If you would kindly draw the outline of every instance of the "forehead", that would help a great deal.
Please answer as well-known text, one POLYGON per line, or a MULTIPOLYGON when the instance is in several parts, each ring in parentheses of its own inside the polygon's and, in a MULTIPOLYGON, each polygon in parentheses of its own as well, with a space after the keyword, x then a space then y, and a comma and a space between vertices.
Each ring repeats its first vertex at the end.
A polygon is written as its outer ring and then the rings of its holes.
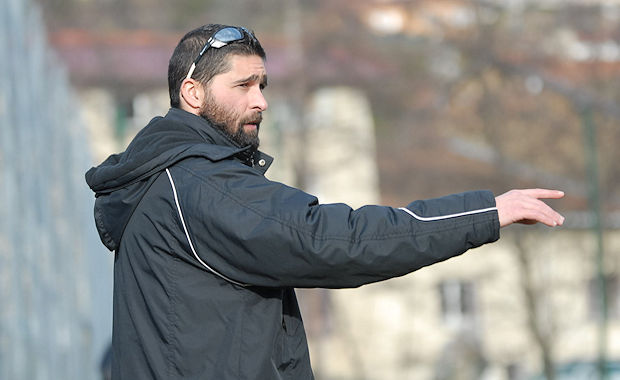
POLYGON ((255 76, 266 77, 266 71, 264 61, 259 55, 232 55, 228 57, 229 71, 220 74, 225 77, 234 77, 255 76))

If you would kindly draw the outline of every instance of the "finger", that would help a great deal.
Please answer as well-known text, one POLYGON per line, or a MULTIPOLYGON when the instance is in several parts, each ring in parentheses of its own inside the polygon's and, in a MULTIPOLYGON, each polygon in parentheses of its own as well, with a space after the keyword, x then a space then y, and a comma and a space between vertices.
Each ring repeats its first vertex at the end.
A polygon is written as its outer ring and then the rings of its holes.
POLYGON ((540 202, 540 207, 542 207, 542 210, 547 217, 552 221, 553 221, 554 226, 557 225, 563 225, 565 219, 562 215, 547 204, 546 203, 542 201, 537 201, 540 202))
POLYGON ((516 221, 516 223, 522 224, 533 225, 531 224, 541 223, 550 227, 555 227, 559 225, 560 225, 560 223, 552 218, 549 217, 545 215, 540 214, 538 215, 532 215, 529 217, 516 221))
POLYGON ((559 214, 555 215, 544 214, 540 214, 537 218, 539 222, 551 227, 561 226, 564 222, 564 218, 560 215, 559 214))
POLYGON ((565 219, 562 215, 550 207, 545 203, 537 199, 532 198, 530 202, 525 206, 524 206, 527 210, 526 215, 524 219, 531 219, 536 220, 546 225, 554 227, 563 224, 565 219))
POLYGON ((543 189, 538 188, 534 189, 526 189, 522 190, 523 193, 529 196, 540 199, 558 199, 564 197, 565 193, 563 191, 550 189, 543 189))

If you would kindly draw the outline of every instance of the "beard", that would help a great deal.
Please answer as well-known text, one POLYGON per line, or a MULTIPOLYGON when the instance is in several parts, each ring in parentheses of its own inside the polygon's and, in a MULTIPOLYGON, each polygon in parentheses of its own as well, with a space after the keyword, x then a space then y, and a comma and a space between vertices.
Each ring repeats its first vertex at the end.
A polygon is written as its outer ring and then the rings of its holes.
POLYGON ((199 115, 211 123, 217 129, 221 131, 233 141, 242 147, 250 146, 253 151, 258 149, 260 142, 258 135, 259 128, 262 121, 262 113, 258 111, 250 115, 243 117, 233 110, 227 109, 217 103, 211 93, 207 91, 205 102, 201 108, 199 115), (256 130, 244 131, 244 124, 256 124, 256 130))

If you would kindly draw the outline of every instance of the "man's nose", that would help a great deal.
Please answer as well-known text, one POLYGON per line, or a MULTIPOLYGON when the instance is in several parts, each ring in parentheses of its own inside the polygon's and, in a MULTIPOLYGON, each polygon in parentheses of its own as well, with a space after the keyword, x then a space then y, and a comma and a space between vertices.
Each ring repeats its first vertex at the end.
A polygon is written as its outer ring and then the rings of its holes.
POLYGON ((252 96, 251 105, 253 109, 260 111, 264 111, 268 108, 268 104, 260 88, 256 88, 253 92, 252 96))

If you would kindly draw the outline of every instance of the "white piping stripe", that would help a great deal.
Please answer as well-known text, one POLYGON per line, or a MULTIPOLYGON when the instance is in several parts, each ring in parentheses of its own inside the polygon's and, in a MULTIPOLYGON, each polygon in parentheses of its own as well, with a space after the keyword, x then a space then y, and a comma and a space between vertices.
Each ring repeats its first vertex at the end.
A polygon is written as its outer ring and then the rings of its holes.
POLYGON ((459 217, 488 212, 491 211, 496 211, 498 207, 492 207, 488 208, 469 211, 458 213, 441 216, 429 217, 423 217, 416 214, 412 211, 406 208, 402 207, 398 209, 404 211, 416 219, 423 221, 435 221, 442 220, 459 217))
POLYGON ((238 282, 231 279, 219 273, 212 268, 203 261, 198 255, 193 245, 187 228, 183 217, 180 205, 178 199, 176 188, 169 169, 165 169, 167 174, 173 191, 174 198, 179 216, 187 239, 190 247, 195 257, 203 266, 216 275, 227 281, 237 285, 245 287, 249 285, 238 282))

